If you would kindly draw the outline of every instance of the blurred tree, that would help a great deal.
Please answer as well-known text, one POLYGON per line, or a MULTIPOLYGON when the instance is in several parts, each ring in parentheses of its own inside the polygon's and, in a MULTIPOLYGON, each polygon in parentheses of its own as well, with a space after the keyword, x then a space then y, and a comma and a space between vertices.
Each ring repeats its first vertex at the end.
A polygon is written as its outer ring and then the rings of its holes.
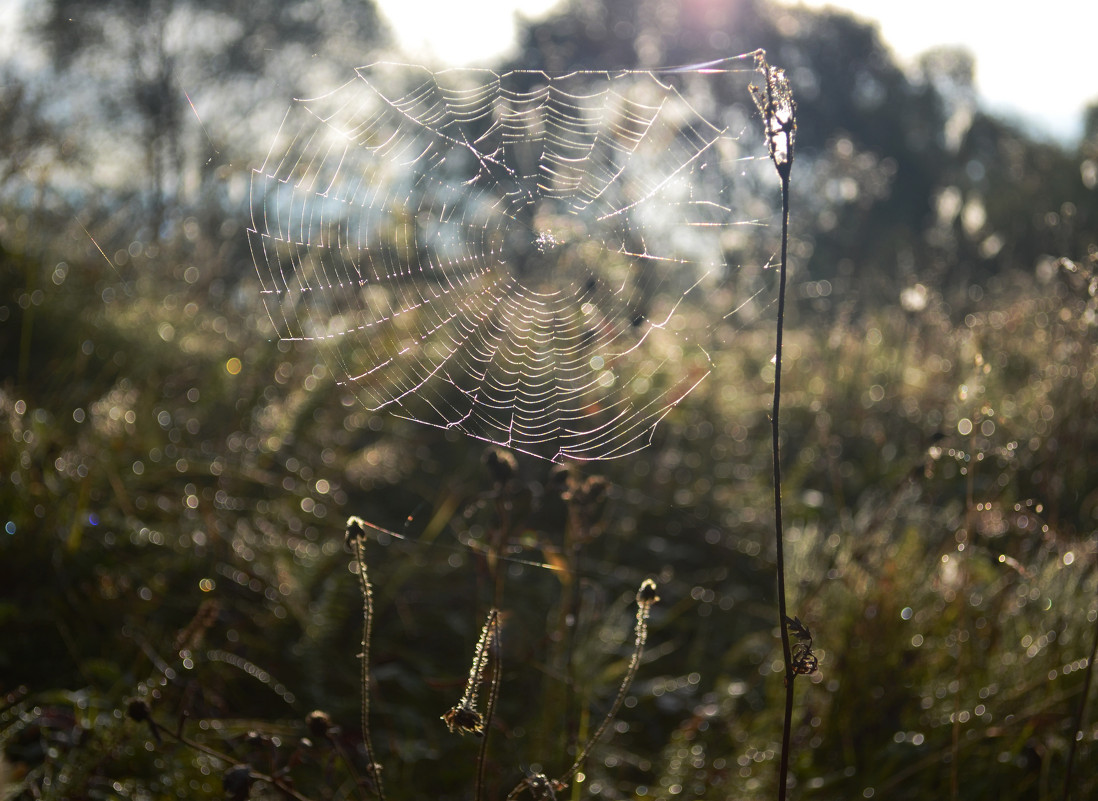
POLYGON ((976 63, 974 55, 962 47, 942 46, 933 48, 920 55, 917 61, 916 74, 917 80, 932 84, 951 111, 962 107, 973 108, 976 103, 975 73, 976 63))
MULTIPOLYGON (((888 252, 888 268, 895 266, 897 251, 919 252, 924 246, 920 233, 930 219, 935 188, 944 163, 945 104, 933 83, 914 81, 896 64, 874 26, 839 11, 780 7, 765 0, 729 0, 673 3, 668 0, 643 0, 638 4, 607 0, 588 3, 572 0, 555 16, 526 26, 517 64, 555 70, 582 67, 638 67, 702 62, 760 48, 767 49, 771 62, 787 70, 796 88, 798 107, 798 205, 800 219, 814 218, 815 230, 801 230, 800 235, 815 251, 807 268, 815 279, 834 279, 843 265, 854 267, 850 283, 869 299, 884 291, 892 295, 893 278, 879 274, 881 253, 888 252)), ((743 102, 743 98, 721 97, 723 103, 743 102)))
POLYGON ((1054 142, 1036 140, 1014 125, 978 111, 943 179, 944 190, 960 200, 955 214, 938 222, 949 224, 953 230, 942 262, 948 269, 962 271, 966 281, 977 283, 1008 270, 1031 272, 1043 262, 1062 256, 1080 260, 1097 243, 1093 228, 1098 220, 1098 202, 1093 186, 1087 188, 1085 170, 1081 176, 1080 157, 1054 142))
POLYGON ((78 0, 45 0, 29 12, 29 30, 41 39, 70 91, 90 93, 99 132, 110 131, 112 139, 92 145, 118 159, 130 188, 143 192, 151 239, 163 237, 170 207, 183 203, 185 190, 203 183, 202 170, 187 171, 209 161, 210 142, 192 146, 184 135, 192 96, 216 86, 232 85, 231 109, 238 111, 260 102, 277 86, 290 87, 290 93, 305 81, 306 65, 315 70, 318 64, 344 69, 363 62, 363 53, 386 37, 373 0, 183 0, 114 0, 93 4, 78 0), (126 164, 127 150, 134 145, 144 152, 143 166, 126 164))
POLYGON ((1084 112, 1083 137, 1084 142, 1090 143, 1092 147, 1098 143, 1098 100, 1089 104, 1084 112))
MULTIPOLYGON (((798 103, 798 160, 794 184, 799 263, 813 279, 831 281, 836 295, 868 307, 894 301, 902 289, 918 280, 965 292, 967 287, 1005 269, 1031 270, 1044 253, 1081 257, 1094 248, 1096 166, 1093 152, 1098 112, 1089 114, 1082 154, 1046 143, 978 110, 974 82, 975 58, 960 48, 939 48, 925 53, 910 71, 901 68, 873 25, 834 9, 787 8, 765 0, 590 0, 569 0, 552 17, 525 24, 515 65, 559 71, 580 68, 629 68, 702 62, 761 48, 790 75, 798 103), (1008 231, 1012 247, 1002 247, 1008 231)), ((721 97, 724 103, 744 102, 742 98, 721 97)))
POLYGON ((8 68, 0 74, 0 129, 6 133, 4 146, 0 150, 0 194, 19 178, 36 184, 45 181, 50 167, 64 161, 71 153, 70 144, 45 116, 43 97, 20 76, 8 68))

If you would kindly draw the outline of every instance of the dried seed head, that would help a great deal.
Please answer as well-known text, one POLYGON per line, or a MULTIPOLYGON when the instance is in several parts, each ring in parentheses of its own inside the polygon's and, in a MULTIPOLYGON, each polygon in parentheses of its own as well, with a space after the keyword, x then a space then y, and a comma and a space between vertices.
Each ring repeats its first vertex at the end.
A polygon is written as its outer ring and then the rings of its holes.
POLYGON ((233 766, 225 772, 222 779, 224 792, 233 801, 242 801, 248 797, 252 779, 250 768, 247 764, 233 766))
POLYGON ((361 539, 365 539, 365 525, 363 520, 356 516, 350 516, 347 521, 345 535, 345 543, 350 550, 354 550, 356 542, 361 539))
POLYGON ((589 476, 576 492, 575 497, 576 502, 588 505, 598 505, 604 502, 609 491, 610 483, 604 476, 589 476))
POLYGON ((810 645, 803 643, 795 643, 791 649, 791 656, 793 672, 798 675, 810 675, 814 673, 818 670, 819 664, 818 658, 813 652, 810 645))
POLYGON ((446 723, 450 732, 456 732, 463 735, 469 733, 473 734, 479 737, 484 735, 484 723, 481 714, 463 701, 440 717, 446 723))
POLYGON ((244 742, 252 748, 258 748, 269 744, 270 739, 267 735, 255 730, 249 730, 244 736, 244 742))
POLYGON ((132 699, 127 706, 127 713, 128 717, 136 722, 144 722, 150 718, 150 711, 148 705, 143 699, 132 699))
POLYGON ((791 657, 793 672, 797 675, 811 675, 817 671, 819 663, 818 658, 813 651, 813 640, 811 632, 805 624, 797 617, 791 618, 787 616, 785 620, 787 628, 791 634, 797 638, 798 642, 793 644, 791 648, 791 657))
POLYGON ((796 131, 796 106, 788 79, 784 71, 767 64, 763 50, 756 53, 756 67, 763 76, 763 86, 752 85, 749 90, 763 119, 768 147, 772 161, 783 178, 787 180, 793 160, 796 131))
POLYGON ((490 650, 498 647, 499 626, 497 609, 491 609, 488 615, 477 644, 463 696, 455 706, 441 716, 451 732, 457 732, 461 734, 471 733, 482 737, 484 732, 484 719, 481 713, 477 710, 479 687, 483 680, 490 650))
POLYGON ((492 447, 485 451, 483 458, 484 463, 495 481, 502 486, 515 477, 518 471, 518 461, 512 453, 502 448, 492 447))
POLYGON ((573 468, 570 464, 555 464, 549 471, 546 487, 548 490, 562 497, 563 499, 568 500, 571 492, 576 480, 573 468))
POLYGON ((326 738, 331 727, 331 718, 327 713, 319 710, 315 710, 306 716, 306 727, 312 737, 318 740, 326 738))
POLYGON ((174 647, 175 651, 191 650, 197 648, 201 643, 205 634, 217 621, 220 610, 220 605, 216 599, 206 599, 199 607, 193 619, 178 635, 174 647))
POLYGON ((642 583, 636 595, 636 601, 639 606, 650 606, 660 600, 657 591, 657 584, 653 579, 647 578, 642 583))
POLYGON ((545 774, 538 773, 530 775, 526 778, 525 782, 530 791, 532 797, 537 801, 555 801, 556 798, 555 791, 564 787, 562 783, 549 780, 545 774))
POLYGON ((590 476, 581 482, 575 479, 561 496, 571 507, 582 527, 589 530, 597 524, 603 515, 609 495, 610 483, 604 476, 590 476))

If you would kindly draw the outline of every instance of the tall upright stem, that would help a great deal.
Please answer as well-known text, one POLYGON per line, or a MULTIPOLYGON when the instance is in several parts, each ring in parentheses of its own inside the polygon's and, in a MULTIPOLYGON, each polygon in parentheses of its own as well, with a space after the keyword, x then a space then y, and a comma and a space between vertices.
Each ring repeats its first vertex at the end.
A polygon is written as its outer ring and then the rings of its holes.
POLYGON ((782 177, 782 233, 777 321, 776 328, 774 390, 772 408, 772 446, 777 589, 779 627, 781 634, 785 674, 785 701, 779 782, 779 801, 785 801, 787 790, 795 675, 792 658, 789 632, 786 624, 787 616, 784 551, 784 530, 782 516, 779 416, 780 412, 783 334, 787 273, 787 249, 789 210, 789 170, 779 171, 782 177))
POLYGON ((369 724, 370 690, 370 676, 369 669, 373 619, 373 611, 372 588, 368 576, 365 555, 365 523, 360 518, 353 516, 348 519, 346 531, 347 543, 352 550, 357 564, 360 587, 363 603, 363 625, 360 658, 360 679, 362 696, 361 705, 361 721, 362 735, 375 795, 379 801, 385 801, 380 768, 370 733, 369 724))
POLYGON ((781 248, 774 365, 775 369, 771 422, 772 426, 772 440, 776 570, 779 628, 782 643, 785 679, 785 699, 778 796, 779 801, 785 801, 787 794, 795 678, 796 674, 789 634, 786 596, 784 546, 781 492, 780 442, 780 409, 784 321, 787 273, 790 174, 793 161, 796 129, 796 108, 788 81, 783 71, 768 65, 764 50, 756 52, 756 65, 764 77, 764 86, 752 86, 752 95, 763 119, 769 153, 780 178, 782 209, 781 248))

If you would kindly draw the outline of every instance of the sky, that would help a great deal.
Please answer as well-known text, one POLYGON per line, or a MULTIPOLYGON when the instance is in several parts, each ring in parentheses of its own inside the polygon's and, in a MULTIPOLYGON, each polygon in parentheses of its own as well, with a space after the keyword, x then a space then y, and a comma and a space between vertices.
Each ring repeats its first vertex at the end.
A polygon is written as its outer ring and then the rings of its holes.
MULTIPOLYGON (((1093 0, 1043 0, 1039 3, 1012 4, 1016 10, 1005 12, 1003 0, 919 0, 915 3, 880 0, 800 0, 806 5, 819 8, 828 5, 844 9, 875 23, 902 63, 910 63, 919 53, 938 45, 961 45, 976 54, 976 83, 987 108, 1027 125, 1031 130, 1070 142, 1082 132, 1082 109, 1090 102, 1098 102, 1098 64, 1093 55, 1098 26, 1098 3, 1093 0)), ((559 0, 468 0, 453 2, 434 0, 377 0, 408 56, 432 65, 449 64, 490 65, 514 46, 516 12, 535 19, 548 13, 559 0)), ((0 0, 0 52, 17 46, 18 25, 14 24, 24 0, 0 0)), ((786 5, 797 5, 796 0, 778 0, 786 5)))
MULTIPOLYGON (((1082 131, 1082 111, 1088 102, 1098 102, 1098 64, 1094 57, 1094 43, 1098 30, 1098 3, 1093 0, 1045 0, 1039 3, 1013 4, 1014 11, 1006 12, 1002 0, 920 0, 914 3, 889 0, 806 0, 804 4, 812 7, 835 6, 877 23, 883 37, 903 63, 909 63, 921 52, 938 45, 961 45, 976 54, 976 85, 987 108, 1022 123, 1034 131, 1066 141, 1075 139, 1082 131)), ((534 18, 551 10, 557 0, 471 0, 443 3, 432 0, 379 0, 379 5, 392 24, 402 46, 413 55, 431 63, 487 65, 514 45, 515 12, 534 18)))

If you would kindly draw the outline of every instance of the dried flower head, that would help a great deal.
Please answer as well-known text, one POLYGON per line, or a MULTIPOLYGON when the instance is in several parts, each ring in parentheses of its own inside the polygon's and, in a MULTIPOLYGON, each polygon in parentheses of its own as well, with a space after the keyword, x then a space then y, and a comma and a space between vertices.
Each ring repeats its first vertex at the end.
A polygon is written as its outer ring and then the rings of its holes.
POLYGON ((801 643, 795 643, 791 649, 791 655, 794 673, 798 675, 811 675, 817 671, 819 664, 818 657, 812 652, 811 647, 801 643))
POLYGON ((222 779, 225 795, 233 801, 242 801, 248 797, 252 781, 251 769, 247 764, 233 766, 224 772, 222 779))
POLYGON ((362 539, 365 539, 365 524, 363 520, 356 516, 350 516, 346 522, 345 537, 345 543, 349 550, 354 550, 357 542, 362 539))
POLYGON ((272 743, 271 737, 268 735, 254 729, 248 731, 244 736, 244 742, 252 748, 269 747, 272 743))
POLYGON ((810 675, 818 671, 819 661, 812 649, 813 640, 810 630, 797 616, 793 618, 786 618, 786 626, 789 631, 798 641, 791 646, 791 656, 793 671, 795 675, 810 675))
POLYGON ((528 776, 525 780, 525 784, 530 791, 531 796, 537 801, 555 801, 556 797, 556 791, 564 789, 565 785, 561 782, 557 781, 549 780, 545 774, 537 773, 528 776))
POLYGON ((217 621, 220 611, 220 605, 216 599, 206 599, 199 607, 195 615, 188 625, 181 631, 177 637, 174 647, 175 651, 191 650, 197 648, 201 643, 205 634, 217 621))
POLYGON ((518 463, 516 457, 509 451, 499 447, 490 447, 484 452, 483 461, 496 483, 502 485, 514 478, 518 472, 518 463))
POLYGON ((478 736, 484 736, 484 723, 482 715, 463 701, 442 715, 441 719, 446 723, 450 732, 456 732, 463 735, 469 733, 478 736))
POLYGON ((327 737, 332 725, 330 716, 325 712, 319 710, 315 710, 306 715, 306 726, 311 736, 315 739, 319 740, 327 737))
POLYGON ((638 605, 651 605, 659 601, 660 599, 657 593, 657 584, 653 579, 649 578, 643 581, 636 595, 636 600, 638 605))
POLYGON ((763 76, 763 86, 751 85, 750 92, 763 119, 771 159, 783 179, 787 179, 793 162, 796 127, 796 106, 785 71, 767 64, 764 51, 757 53, 757 69, 763 76))
POLYGON ((581 481, 577 478, 573 479, 561 496, 569 505, 575 521, 583 531, 590 536, 602 517, 609 497, 610 483, 604 476, 591 476, 581 481))
POLYGON ((571 464, 563 463, 554 465, 550 468, 546 484, 547 490, 556 494, 567 500, 576 481, 575 476, 575 471, 571 464))
POLYGON ((132 699, 127 706, 127 713, 128 717, 136 722, 143 722, 150 719, 150 711, 148 705, 144 699, 132 699))

